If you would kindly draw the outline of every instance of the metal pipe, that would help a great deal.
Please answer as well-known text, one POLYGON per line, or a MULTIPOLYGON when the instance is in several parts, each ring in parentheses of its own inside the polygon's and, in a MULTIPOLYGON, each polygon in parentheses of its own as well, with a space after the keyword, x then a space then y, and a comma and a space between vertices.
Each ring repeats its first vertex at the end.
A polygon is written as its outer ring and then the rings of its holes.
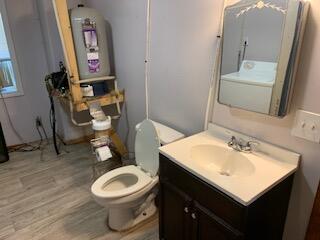
POLYGON ((218 91, 220 76, 220 70, 221 46, 222 40, 220 35, 217 36, 217 41, 215 54, 215 58, 212 66, 212 73, 210 83, 209 93, 208 98, 205 119, 204 129, 207 130, 208 128, 209 122, 211 117, 213 117, 213 109, 216 99, 218 95, 218 91))
POLYGON ((146 45, 145 64, 145 101, 146 107, 146 119, 149 119, 149 81, 150 73, 149 69, 150 53, 150 49, 151 41, 150 43, 151 37, 150 39, 151 31, 151 0, 147 0, 147 14, 146 37, 146 45))
POLYGON ((242 61, 244 61, 246 56, 246 52, 248 45, 248 41, 247 38, 244 42, 243 49, 242 61))
POLYGON ((241 67, 241 58, 242 52, 240 49, 238 53, 237 68, 237 72, 239 72, 241 67))
POLYGON ((224 11, 227 6, 226 1, 222 1, 222 10, 221 12, 219 28, 217 38, 217 42, 215 56, 214 61, 212 65, 212 71, 210 81, 210 85, 208 98, 204 125, 204 130, 208 130, 209 123, 210 121, 214 122, 214 108, 215 104, 218 99, 218 94, 220 79, 221 56, 222 52, 223 30, 224 24, 223 19, 224 15, 224 11))
POLYGON ((80 127, 92 125, 92 121, 89 122, 79 123, 74 119, 74 115, 73 104, 71 100, 72 99, 69 99, 70 113, 70 117, 73 124, 80 127))

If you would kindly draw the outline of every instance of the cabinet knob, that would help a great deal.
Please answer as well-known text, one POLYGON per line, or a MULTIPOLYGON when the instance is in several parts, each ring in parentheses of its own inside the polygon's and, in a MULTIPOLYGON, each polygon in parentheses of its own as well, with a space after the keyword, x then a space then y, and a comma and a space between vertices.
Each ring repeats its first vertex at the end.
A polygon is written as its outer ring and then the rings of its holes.
POLYGON ((194 219, 196 219, 196 214, 194 213, 191 214, 192 219, 196 220, 194 219))
POLYGON ((189 213, 189 208, 187 207, 185 207, 184 210, 185 213, 189 213))

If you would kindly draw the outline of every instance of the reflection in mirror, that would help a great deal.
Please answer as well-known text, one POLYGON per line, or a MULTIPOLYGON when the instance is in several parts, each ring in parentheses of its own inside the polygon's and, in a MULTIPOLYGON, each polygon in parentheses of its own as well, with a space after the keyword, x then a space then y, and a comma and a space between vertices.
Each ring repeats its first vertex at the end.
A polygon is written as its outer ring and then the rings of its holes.
POLYGON ((272 0, 266 1, 243 0, 235 4, 226 7, 224 14, 223 44, 220 77, 219 102, 226 105, 275 116, 282 116, 286 115, 294 78, 294 74, 296 67, 299 45, 301 42, 307 10, 307 5, 303 2, 295 0, 272 0))

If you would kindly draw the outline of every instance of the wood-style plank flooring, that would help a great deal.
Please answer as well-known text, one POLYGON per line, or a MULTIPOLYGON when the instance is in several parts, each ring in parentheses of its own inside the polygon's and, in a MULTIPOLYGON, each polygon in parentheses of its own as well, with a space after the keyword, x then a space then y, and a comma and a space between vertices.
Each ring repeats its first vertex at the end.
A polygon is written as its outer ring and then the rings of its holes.
MULTIPOLYGON (((78 144, 65 147, 66 152, 59 156, 55 155, 52 145, 47 146, 43 152, 12 153, 10 161, 0 165, 0 240, 7 240, 74 240, 87 240, 91 239, 98 240, 154 240, 158 239, 158 223, 156 217, 139 227, 129 232, 113 232, 106 226, 106 210, 95 203, 90 194, 90 187, 92 183, 92 156, 89 144, 78 144)), ((117 166, 119 162, 109 162, 103 166, 109 170, 117 166)))

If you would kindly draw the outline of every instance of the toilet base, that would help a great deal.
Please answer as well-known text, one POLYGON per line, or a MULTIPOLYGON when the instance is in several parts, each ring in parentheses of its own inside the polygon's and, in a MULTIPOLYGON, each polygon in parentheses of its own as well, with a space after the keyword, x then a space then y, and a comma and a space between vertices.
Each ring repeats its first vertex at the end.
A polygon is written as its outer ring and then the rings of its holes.
POLYGON ((155 205, 154 199, 147 208, 142 211, 137 215, 136 216, 136 211, 133 209, 109 209, 108 224, 109 228, 116 231, 124 231, 129 229, 146 220, 152 216, 157 212, 157 208, 155 205))

